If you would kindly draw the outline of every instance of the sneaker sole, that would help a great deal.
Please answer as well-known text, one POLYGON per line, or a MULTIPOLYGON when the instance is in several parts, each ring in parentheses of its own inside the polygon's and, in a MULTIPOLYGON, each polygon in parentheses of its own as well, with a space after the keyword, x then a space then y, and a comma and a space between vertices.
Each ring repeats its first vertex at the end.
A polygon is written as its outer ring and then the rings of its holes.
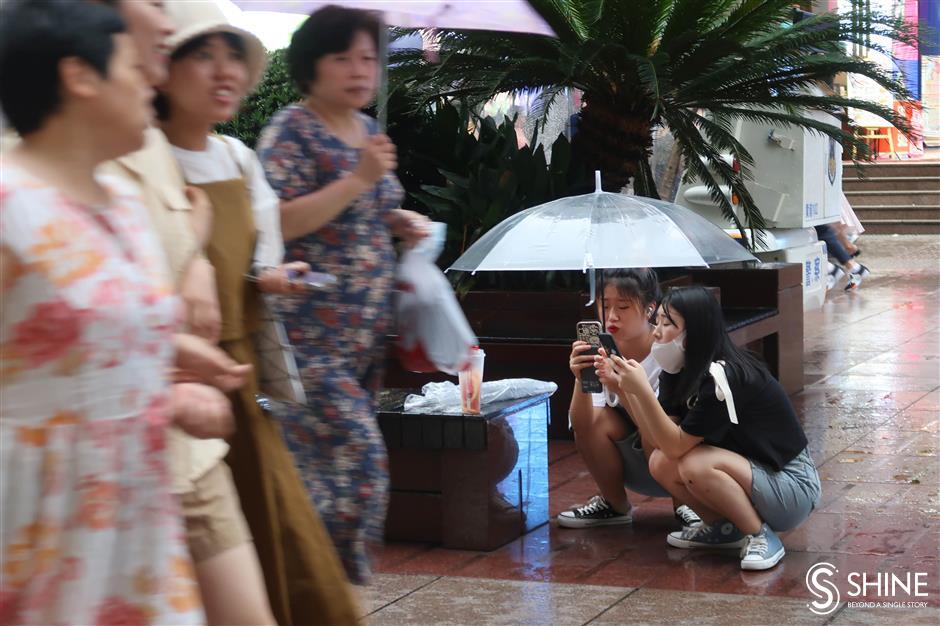
POLYGON ((627 525, 633 522, 632 516, 621 517, 602 520, 593 520, 577 518, 562 517, 560 514, 556 519, 560 527, 575 529, 587 528, 597 526, 627 525))
POLYGON ((739 549, 746 544, 748 538, 744 537, 737 541, 719 544, 715 544, 691 541, 667 535, 666 541, 670 546, 682 549, 707 549, 724 550, 739 549))
POLYGON ((769 569, 775 566, 785 556, 785 550, 782 546, 779 551, 770 557, 759 561, 741 561, 741 569, 751 571, 760 571, 769 569))

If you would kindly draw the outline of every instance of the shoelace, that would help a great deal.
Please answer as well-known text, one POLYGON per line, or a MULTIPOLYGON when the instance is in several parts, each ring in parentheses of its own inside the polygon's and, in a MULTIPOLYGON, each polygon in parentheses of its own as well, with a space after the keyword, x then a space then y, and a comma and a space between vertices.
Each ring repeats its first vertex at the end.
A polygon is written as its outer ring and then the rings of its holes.
POLYGON ((681 523, 685 526, 691 526, 691 525, 702 521, 696 513, 693 510, 686 506, 677 508, 676 513, 680 519, 681 523))
POLYGON ((581 508, 577 509, 578 514, 582 516, 593 514, 603 509, 608 508, 605 501, 599 497, 595 497, 590 500, 588 504, 581 508))
POLYGON ((762 535, 751 536, 746 549, 746 556, 752 555, 761 556, 767 551, 768 543, 766 536, 762 535))
POLYGON ((687 540, 692 539, 698 536, 703 536, 708 534, 713 528, 703 522, 700 526, 688 527, 682 531, 682 538, 687 540))

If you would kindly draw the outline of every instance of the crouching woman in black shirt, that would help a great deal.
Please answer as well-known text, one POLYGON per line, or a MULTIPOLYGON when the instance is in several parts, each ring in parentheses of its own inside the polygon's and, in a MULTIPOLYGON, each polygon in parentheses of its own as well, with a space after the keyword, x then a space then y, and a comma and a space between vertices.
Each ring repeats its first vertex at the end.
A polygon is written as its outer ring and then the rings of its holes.
POLYGON ((643 369, 636 361, 598 359, 598 368, 610 368, 631 402, 630 414, 645 422, 643 430, 651 432, 657 448, 650 457, 651 475, 676 498, 697 511, 705 523, 668 534, 667 543, 678 548, 740 548, 742 570, 769 570, 786 554, 776 532, 790 530, 805 521, 820 499, 819 476, 807 450, 807 440, 785 391, 760 360, 734 346, 725 330, 720 305, 704 287, 674 289, 664 297, 657 318, 652 354, 662 368, 658 398, 651 388, 643 369))

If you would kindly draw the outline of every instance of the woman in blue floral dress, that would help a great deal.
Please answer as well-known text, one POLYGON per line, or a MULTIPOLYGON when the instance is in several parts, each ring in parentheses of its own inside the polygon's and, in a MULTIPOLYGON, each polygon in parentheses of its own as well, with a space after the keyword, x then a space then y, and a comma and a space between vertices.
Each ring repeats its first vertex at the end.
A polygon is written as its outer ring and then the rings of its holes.
POLYGON ((316 271, 334 274, 340 280, 334 290, 284 298, 279 306, 302 373, 309 407, 279 411, 286 439, 313 500, 334 541, 353 584, 366 584, 370 574, 368 546, 382 539, 388 494, 387 458, 383 439, 376 420, 376 396, 382 385, 385 337, 391 326, 391 296, 396 260, 391 238, 395 234, 410 243, 426 234, 426 218, 398 207, 404 193, 394 174, 396 163, 394 144, 378 131, 376 122, 359 111, 373 99, 379 74, 376 54, 379 24, 370 13, 333 6, 316 11, 294 35, 288 55, 291 74, 305 98, 301 104, 288 106, 273 117, 257 145, 269 182, 281 198, 282 231, 287 242, 287 260, 304 260, 316 271))

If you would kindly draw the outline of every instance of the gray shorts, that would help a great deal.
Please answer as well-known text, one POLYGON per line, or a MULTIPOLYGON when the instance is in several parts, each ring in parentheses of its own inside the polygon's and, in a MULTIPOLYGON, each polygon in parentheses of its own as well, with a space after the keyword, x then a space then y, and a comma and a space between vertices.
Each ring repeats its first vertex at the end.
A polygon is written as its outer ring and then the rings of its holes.
POLYGON ((751 500, 759 516, 775 531, 780 532, 792 529, 805 521, 818 504, 821 496, 820 480, 814 463, 806 448, 780 471, 775 471, 770 467, 749 458, 753 476, 751 500))
POLYGON ((649 464, 644 453, 638 431, 635 431, 625 439, 615 442, 620 452, 624 465, 623 481, 626 488, 643 495, 655 497, 670 497, 670 494, 650 475, 649 464))

